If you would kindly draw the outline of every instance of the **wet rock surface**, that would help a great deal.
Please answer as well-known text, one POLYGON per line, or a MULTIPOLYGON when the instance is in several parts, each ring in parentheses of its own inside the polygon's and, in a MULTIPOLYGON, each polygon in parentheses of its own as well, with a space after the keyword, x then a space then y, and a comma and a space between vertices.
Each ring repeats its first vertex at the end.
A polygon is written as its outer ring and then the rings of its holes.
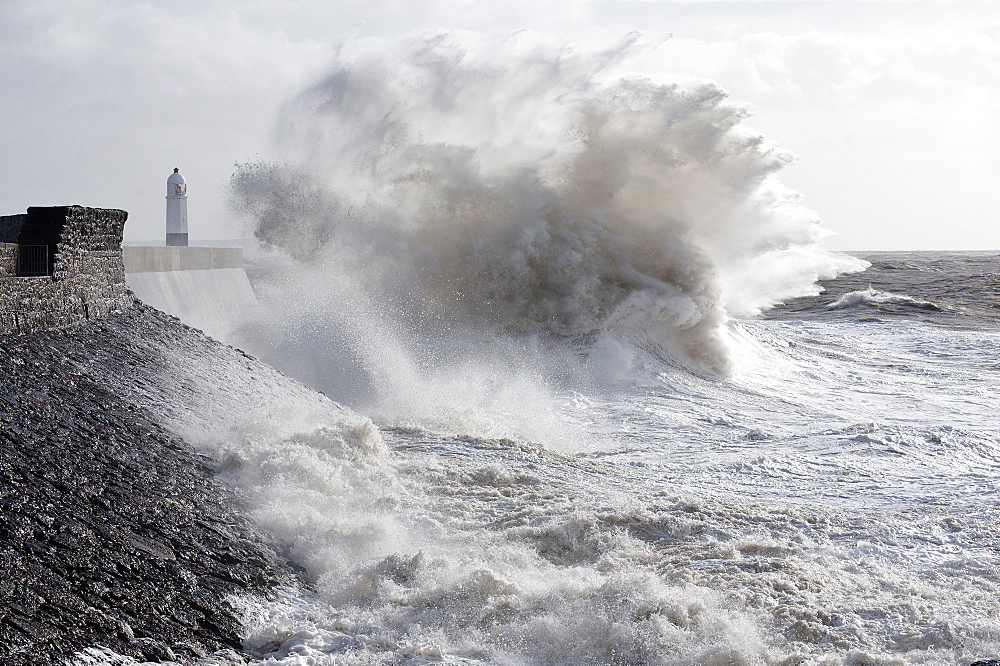
POLYGON ((266 539, 240 515, 238 497, 213 477, 213 462, 195 453, 187 443, 164 428, 162 415, 131 393, 113 386, 155 385, 161 395, 171 394, 170 376, 155 376, 149 350, 158 346, 197 343, 202 359, 214 354, 249 363, 240 353, 206 338, 166 316, 142 306, 66 329, 19 336, 0 336, 0 661, 6 664, 56 664, 84 648, 100 645, 141 660, 188 662, 222 648, 240 649, 239 624, 227 595, 263 594, 293 577, 266 539))

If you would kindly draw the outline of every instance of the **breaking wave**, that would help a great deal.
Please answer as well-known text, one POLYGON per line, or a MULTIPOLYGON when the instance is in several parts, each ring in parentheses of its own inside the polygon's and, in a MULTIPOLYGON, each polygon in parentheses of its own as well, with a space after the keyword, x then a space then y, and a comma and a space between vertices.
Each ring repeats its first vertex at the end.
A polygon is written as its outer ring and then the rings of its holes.
POLYGON ((655 44, 639 34, 602 47, 553 43, 523 31, 500 41, 472 34, 444 33, 392 42, 358 42, 345 45, 332 72, 288 104, 280 124, 275 158, 238 166, 231 183, 233 203, 262 244, 291 259, 261 291, 283 314, 270 323, 274 349, 301 340, 296 352, 271 361, 339 375, 336 382, 313 377, 323 387, 354 387, 360 397, 379 393, 379 382, 403 366, 422 373, 470 347, 496 349, 498 359, 527 358, 537 345, 569 341, 585 348, 595 340, 610 339, 655 350, 665 359, 697 372, 725 375, 732 365, 723 325, 729 317, 753 315, 781 300, 817 292, 816 279, 863 268, 863 262, 820 249, 825 233, 815 215, 774 177, 793 157, 740 125, 749 114, 713 82, 676 84, 629 70, 630 59, 655 44))
POLYGON ((894 305, 940 311, 942 307, 932 302, 918 299, 908 296, 870 288, 859 291, 853 291, 843 295, 833 302, 826 306, 828 310, 836 310, 868 305, 878 306, 885 305, 894 305))

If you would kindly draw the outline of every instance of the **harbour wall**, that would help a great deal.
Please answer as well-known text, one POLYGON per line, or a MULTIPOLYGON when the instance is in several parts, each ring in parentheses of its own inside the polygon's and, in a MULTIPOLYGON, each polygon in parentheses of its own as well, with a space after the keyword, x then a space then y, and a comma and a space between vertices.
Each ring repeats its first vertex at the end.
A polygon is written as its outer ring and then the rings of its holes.
POLYGON ((123 230, 128 214, 124 210, 91 208, 80 206, 30 207, 26 214, 0 217, 0 333, 30 333, 65 326, 85 320, 96 319, 132 306, 133 300, 126 286, 121 247, 123 230))
POLYGON ((257 306, 257 299, 244 269, 242 248, 135 246, 124 246, 123 251, 126 284, 141 301, 171 315, 219 340, 228 341, 235 330, 253 314, 257 306))
POLYGON ((126 246, 122 248, 124 265, 126 274, 154 272, 165 272, 194 270, 243 269, 243 248, 168 246, 126 246))
POLYGON ((132 306, 137 299, 178 318, 186 324, 224 341, 253 313, 258 303, 243 266, 243 248, 236 247, 122 246, 123 230, 128 214, 122 210, 92 208, 80 206, 30 207, 26 214, 0 216, 0 334, 27 334, 96 319, 132 306))
POLYGON ((241 497, 215 477, 217 461, 196 453, 177 431, 178 422, 212 425, 219 412, 247 419, 279 390, 295 395, 297 400, 323 401, 270 368, 150 307, 136 305, 98 320, 29 335, 0 335, 0 573, 0 641, 3 666, 64 666, 68 664, 245 664, 249 655, 240 656, 242 624, 232 598, 263 597, 277 586, 293 584, 293 573, 276 554, 276 545, 240 511, 241 497), (125 656, 72 660, 74 654, 97 645, 125 656))

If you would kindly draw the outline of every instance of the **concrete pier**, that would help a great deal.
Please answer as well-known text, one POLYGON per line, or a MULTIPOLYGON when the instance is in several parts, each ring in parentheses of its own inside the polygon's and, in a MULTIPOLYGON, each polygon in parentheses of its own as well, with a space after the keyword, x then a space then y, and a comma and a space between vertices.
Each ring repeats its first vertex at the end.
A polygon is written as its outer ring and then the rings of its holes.
POLYGON ((221 341, 232 342, 232 333, 255 314, 257 300, 243 266, 243 249, 238 247, 136 246, 124 246, 125 283, 141 301, 171 315, 221 341))
POLYGON ((126 274, 154 272, 197 270, 208 270, 234 268, 243 269, 243 248, 190 247, 184 246, 125 246, 122 251, 126 274))

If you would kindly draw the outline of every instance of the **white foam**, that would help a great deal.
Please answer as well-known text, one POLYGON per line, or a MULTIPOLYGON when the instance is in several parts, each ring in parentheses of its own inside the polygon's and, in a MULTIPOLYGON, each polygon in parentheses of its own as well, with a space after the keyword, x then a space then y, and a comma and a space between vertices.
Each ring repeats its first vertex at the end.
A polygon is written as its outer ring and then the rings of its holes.
POLYGON ((181 355, 163 369, 184 368, 184 400, 143 399, 169 415, 176 428, 219 461, 221 476, 240 489, 254 519, 276 536, 286 553, 305 569, 309 591, 284 590, 277 601, 245 600, 247 644, 258 664, 591 663, 761 664, 800 663, 959 663, 1000 650, 1000 638, 992 621, 1000 562, 992 548, 998 434, 982 426, 1000 412, 993 379, 975 359, 1000 344, 995 332, 946 330, 938 327, 768 322, 734 325, 728 341, 740 363, 733 381, 695 374, 664 362, 655 349, 601 342, 611 359, 626 358, 630 369, 605 386, 541 377, 549 391, 602 446, 590 456, 559 454, 545 441, 487 439, 415 428, 375 429, 371 422, 258 367, 249 378, 237 353, 226 363, 181 355), (940 426, 945 417, 969 427, 940 426), (978 372, 983 390, 970 393, 978 372), (925 410, 904 409, 910 400, 925 410))

